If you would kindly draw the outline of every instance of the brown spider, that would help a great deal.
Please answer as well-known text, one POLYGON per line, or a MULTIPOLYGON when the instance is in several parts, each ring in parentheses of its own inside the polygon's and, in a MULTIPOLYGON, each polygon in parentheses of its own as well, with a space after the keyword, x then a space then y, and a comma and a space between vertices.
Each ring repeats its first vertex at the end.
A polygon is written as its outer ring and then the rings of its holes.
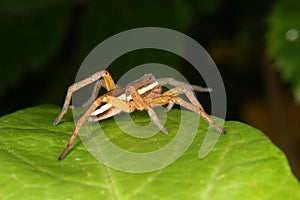
POLYGON ((127 85, 125 89, 122 89, 116 86, 111 76, 108 71, 100 71, 95 73, 91 76, 79 82, 73 84, 68 89, 64 104, 61 112, 53 124, 57 125, 60 121, 65 113, 67 112, 73 92, 78 90, 83 87, 96 81, 98 81, 95 86, 91 100, 95 99, 84 114, 78 120, 72 135, 66 147, 59 157, 58 159, 62 160, 71 148, 75 139, 76 138, 81 127, 88 120, 93 121, 97 121, 105 119, 122 112, 126 112, 130 113, 137 109, 138 110, 146 110, 152 120, 164 134, 169 133, 160 122, 152 107, 169 104, 164 111, 169 111, 173 106, 175 104, 179 104, 187 109, 199 114, 221 134, 225 134, 224 130, 216 124, 204 110, 194 95, 193 90, 200 92, 206 92, 211 90, 208 88, 203 88, 199 86, 191 85, 176 80, 172 78, 163 78, 157 79, 151 74, 147 74, 135 81, 127 85), (175 87, 163 93, 161 87, 167 84, 175 87), (99 91, 101 87, 105 87, 108 92, 97 98, 99 91), (186 95, 190 102, 188 102, 177 96, 183 93, 186 95))

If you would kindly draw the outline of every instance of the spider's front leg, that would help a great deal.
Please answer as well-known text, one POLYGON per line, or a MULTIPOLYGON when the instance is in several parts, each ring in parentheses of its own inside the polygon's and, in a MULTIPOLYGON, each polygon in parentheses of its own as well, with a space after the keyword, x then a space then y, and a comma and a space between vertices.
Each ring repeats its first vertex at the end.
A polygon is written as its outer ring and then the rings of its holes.
POLYGON ((88 119, 94 111, 102 105, 106 104, 110 104, 118 109, 119 109, 125 112, 133 112, 135 108, 128 103, 119 99, 116 97, 111 96, 111 94, 105 94, 105 95, 98 97, 92 104, 88 109, 80 118, 77 122, 75 128, 71 137, 66 147, 59 157, 60 158, 57 159, 62 160, 69 151, 73 145, 74 142, 78 134, 80 129, 82 126, 88 119))
MULTIPOLYGON (((104 79, 104 82, 106 89, 109 91, 115 88, 115 84, 109 72, 105 71, 100 71, 93 74, 93 75, 79 82, 72 84, 74 85, 69 86, 63 107, 61 112, 57 118, 53 123, 53 125, 57 125, 60 121, 64 115, 67 111, 69 107, 71 99, 73 92, 74 92, 84 87, 85 86, 90 84, 102 78, 104 79)), ((99 88, 99 83, 102 84, 103 82, 98 82, 95 87, 94 92, 98 92, 99 91, 100 87, 99 88)))
POLYGON ((159 119, 154 111, 148 103, 138 92, 134 86, 128 86, 126 93, 127 93, 127 96, 129 96, 128 93, 130 94, 136 108, 136 109, 141 110, 145 110, 147 111, 149 116, 154 123, 164 134, 168 134, 168 132, 164 126, 160 123, 159 119))

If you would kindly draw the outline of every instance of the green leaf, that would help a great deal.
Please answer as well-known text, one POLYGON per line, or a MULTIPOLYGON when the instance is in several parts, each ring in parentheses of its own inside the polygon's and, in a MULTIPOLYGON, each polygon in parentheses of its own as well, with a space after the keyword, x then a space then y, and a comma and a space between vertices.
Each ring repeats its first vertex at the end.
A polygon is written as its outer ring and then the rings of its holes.
MULTIPOLYGON (((190 148, 177 160, 172 164, 160 170, 148 173, 135 174, 118 171, 103 165, 86 150, 78 138, 74 147, 65 159, 59 162, 57 158, 65 146, 72 132, 74 125, 70 111, 64 118, 62 122, 56 127, 52 126, 52 122, 60 112, 60 108, 48 105, 44 105, 18 111, 0 118, 0 196, 4 199, 109 199, 300 199, 299 183, 292 174, 285 156, 278 148, 271 143, 269 139, 256 129, 242 123, 233 121, 224 123, 227 135, 221 136, 211 152, 202 159, 198 159, 198 153, 207 128, 207 123, 201 123, 196 136, 190 148)), ((111 130, 109 134, 120 136, 111 138, 116 144, 128 149, 134 143, 143 142, 143 138, 133 138, 119 131, 113 119, 109 119, 99 123, 107 130, 111 130)), ((158 134, 152 138, 147 138, 148 142, 143 144, 148 148, 152 145, 160 147, 160 140, 172 140, 174 132, 173 126, 177 126, 180 115, 178 110, 174 109, 169 112, 166 127, 169 131, 169 135, 158 134)), ((140 124, 146 124, 150 121, 145 113, 136 111, 132 116, 140 124)), ((137 144, 136 149, 144 147, 137 144)))
POLYGON ((282 75, 282 76, 287 82, 291 84, 294 90, 294 96, 296 101, 300 104, 300 97, 299 93, 300 89, 300 59, 299 55, 300 47, 300 20, 299 22, 300 15, 299 11, 300 7, 300 2, 296 0, 289 0, 287 1, 278 1, 275 5, 270 15, 269 20, 269 29, 267 34, 268 52, 276 61, 275 65, 282 75))

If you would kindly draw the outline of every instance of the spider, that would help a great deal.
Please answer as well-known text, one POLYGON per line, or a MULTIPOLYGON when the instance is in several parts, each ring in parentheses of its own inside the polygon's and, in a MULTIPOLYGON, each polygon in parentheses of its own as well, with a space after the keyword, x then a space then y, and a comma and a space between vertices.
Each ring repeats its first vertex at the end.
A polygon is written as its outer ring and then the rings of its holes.
POLYGON ((193 91, 204 92, 210 92, 211 88, 203 88, 199 86, 193 85, 178 81, 172 78, 163 78, 157 79, 151 74, 147 74, 136 80, 130 83, 123 89, 116 86, 109 72, 107 71, 99 71, 85 79, 69 86, 63 107, 61 112, 52 125, 57 125, 69 108, 72 93, 96 81, 96 83, 91 97, 87 104, 91 104, 83 115, 79 119, 76 124, 72 135, 66 147, 57 160, 62 160, 70 150, 76 138, 81 127, 87 120, 92 121, 97 121, 102 120, 123 112, 131 113, 136 110, 146 110, 149 116, 153 122, 164 134, 168 134, 167 130, 160 122, 152 107, 156 106, 167 105, 165 109, 166 112, 172 109, 173 105, 177 104, 200 115, 221 134, 225 134, 225 131, 215 123, 205 111, 194 95, 193 91), (165 92, 162 92, 162 86, 167 84, 175 87, 165 92), (98 98, 98 94, 101 87, 105 87, 108 92, 98 98), (190 102, 184 100, 177 95, 185 94, 190 102))

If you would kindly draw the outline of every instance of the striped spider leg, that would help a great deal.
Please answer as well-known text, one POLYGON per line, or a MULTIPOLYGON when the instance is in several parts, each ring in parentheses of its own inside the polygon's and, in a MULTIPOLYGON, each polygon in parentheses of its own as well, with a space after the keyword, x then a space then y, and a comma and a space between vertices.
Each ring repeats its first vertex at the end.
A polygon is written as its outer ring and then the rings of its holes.
MULTIPOLYGON (((212 120, 210 116, 206 113, 201 105, 197 100, 197 102, 193 101, 197 98, 193 96, 190 95, 194 93, 189 88, 185 86, 185 83, 177 81, 176 81, 178 86, 167 91, 160 95, 154 96, 156 97, 147 98, 145 99, 151 107, 158 106, 160 106, 168 104, 166 111, 173 107, 174 103, 184 107, 185 108, 199 114, 201 116, 212 126, 219 132, 222 134, 225 134, 225 131, 212 120), (186 101, 179 97, 178 96, 178 95, 184 93, 192 103, 186 101)), ((192 85, 191 87, 198 91, 208 91, 211 89, 207 88, 203 88, 198 86, 192 85)))
MULTIPOLYGON (((172 78, 161 78, 157 80, 161 86, 168 85, 170 85, 177 88, 176 89, 172 89, 169 93, 171 93, 172 90, 172 96, 177 96, 183 93, 184 93, 191 103, 202 108, 203 109, 202 105, 199 102, 195 96, 193 91, 202 92, 210 92, 213 90, 210 88, 205 88, 195 85, 190 85, 184 82, 178 81, 172 78)), ((174 105, 174 102, 171 101, 165 109, 166 112, 170 110, 171 110, 174 105)), ((167 92, 165 95, 168 94, 167 92)))
POLYGON ((168 104, 166 111, 170 110, 174 104, 178 104, 190 110, 199 114, 221 133, 225 133, 205 112, 193 93, 193 90, 201 92, 206 91, 210 91, 210 89, 197 86, 191 86, 185 83, 169 78, 165 78, 156 80, 154 76, 150 74, 147 74, 133 82, 129 83, 124 89, 117 88, 110 74, 106 71, 100 71, 85 79, 70 86, 67 93, 63 107, 61 112, 53 124, 57 125, 68 109, 72 95, 72 93, 81 88, 98 80, 94 88, 94 91, 88 103, 92 102, 87 110, 79 119, 76 123, 73 133, 66 147, 59 157, 59 160, 62 160, 70 150, 82 126, 87 120, 92 121, 97 121, 105 119, 122 112, 130 113, 137 109, 138 110, 146 110, 148 113, 151 119, 159 128, 163 133, 167 134, 168 132, 160 122, 156 114, 153 110, 152 107, 160 105, 164 105, 168 104), (174 88, 163 93, 161 87, 166 84, 174 86, 174 88), (97 98, 101 86, 105 87, 108 92, 97 98), (176 96, 183 93, 186 95, 191 103, 190 103, 176 96))
MULTIPOLYGON (((97 98, 93 102, 89 107, 86 112, 82 115, 76 123, 73 133, 66 147, 59 157, 59 160, 62 160, 70 150, 78 134, 80 129, 84 123, 88 120, 93 121, 98 121, 112 116, 121 112, 125 112, 132 113, 135 109, 142 110, 147 110, 151 118, 158 127, 166 134, 167 132, 165 128, 161 125, 158 118, 155 113, 149 105, 144 101, 143 97, 151 93, 161 93, 160 87, 158 83, 152 75, 146 75, 135 81, 127 86, 125 91, 119 88, 116 88, 115 84, 110 74, 106 71, 100 71, 85 79, 79 82, 74 84, 69 87, 63 108, 61 112, 53 124, 57 125, 63 116, 66 112, 69 106, 72 95, 75 91, 102 78, 104 79, 104 86, 108 91, 107 93, 97 98)), ((100 88, 103 81, 100 81, 95 84, 94 92, 98 93, 100 88)))
MULTIPOLYGON (((74 92, 102 78, 104 79, 104 83, 103 85, 103 81, 97 83, 101 83, 103 86, 105 83, 105 88, 109 91, 116 88, 114 87, 116 87, 114 82, 109 72, 105 71, 100 71, 93 74, 93 75, 79 82, 72 84, 74 85, 69 86, 63 107, 61 112, 57 118, 53 123, 54 126, 58 124, 61 120, 64 115, 67 111, 69 107, 71 99, 73 92, 74 92)), ((100 90, 101 84, 100 87, 98 86, 100 90)), ((95 84, 98 85, 100 84, 95 84)))
MULTIPOLYGON (((96 81, 98 81, 95 88, 94 91, 98 92, 101 86, 103 85, 108 91, 112 91, 116 87, 114 82, 109 72, 105 71, 100 71, 95 73, 89 77, 79 82, 73 84, 73 85, 69 86, 63 107, 61 112, 54 122, 53 124, 54 126, 58 124, 61 120, 64 115, 67 111, 69 107, 73 92, 74 92, 96 81), (99 81, 102 77, 103 79, 99 81)), ((65 149, 59 157, 59 160, 63 159, 64 155, 65 156, 72 146, 81 126, 88 118, 90 113, 91 113, 101 105, 101 101, 108 101, 105 95, 99 97, 89 108, 86 112, 77 122, 75 128, 66 148, 65 149)))

